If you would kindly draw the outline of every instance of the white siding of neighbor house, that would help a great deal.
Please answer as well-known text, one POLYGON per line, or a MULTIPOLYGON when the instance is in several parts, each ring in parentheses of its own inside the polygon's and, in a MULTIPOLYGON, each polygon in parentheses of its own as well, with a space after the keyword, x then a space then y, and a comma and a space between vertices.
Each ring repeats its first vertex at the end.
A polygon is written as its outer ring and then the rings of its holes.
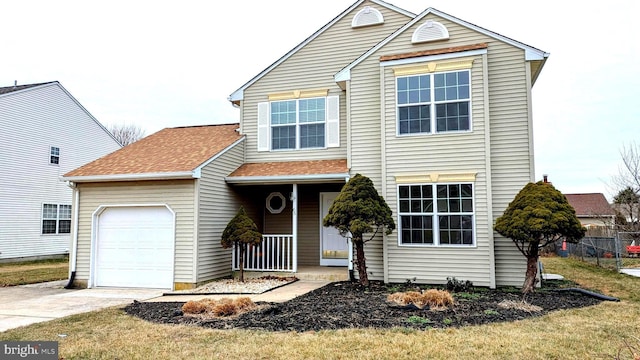
POLYGON ((222 233, 231 219, 236 215, 241 203, 239 195, 223 180, 226 176, 242 165, 244 153, 242 142, 231 148, 202 169, 201 177, 198 181, 198 206, 199 210, 197 216, 198 227, 197 234, 197 272, 196 279, 198 283, 213 279, 227 276, 231 274, 232 267, 231 260, 232 249, 224 249, 221 245, 221 239, 222 233))
POLYGON ((241 105, 241 130, 247 137, 246 162, 306 160, 345 158, 347 153, 346 124, 346 104, 344 93, 334 81, 334 75, 352 61, 396 29, 410 20, 410 18, 371 2, 365 1, 304 47, 256 82, 244 90, 244 99, 241 105), (315 150, 257 152, 257 103, 268 101, 267 94, 297 90, 310 90, 312 89, 329 89, 329 95, 340 95, 340 147, 315 150), (351 24, 353 16, 366 6, 371 6, 379 10, 384 15, 384 24, 352 29, 351 24))
POLYGON ((78 230, 76 281, 89 281, 91 254, 92 215, 99 206, 122 205, 167 204, 175 213, 176 218, 175 231, 175 247, 174 282, 183 283, 195 283, 194 273, 195 233, 196 226, 194 222, 195 200, 195 180, 164 180, 166 181, 117 182, 78 184, 80 198, 78 230))
POLYGON ((394 175, 441 173, 477 173, 474 188, 476 247, 412 247, 398 246, 397 231, 386 237, 384 249, 381 240, 368 244, 367 263, 372 278, 383 278, 393 282, 416 278, 418 282, 444 282, 451 276, 472 281, 478 285, 491 286, 495 275, 495 286, 519 284, 524 274, 524 259, 510 240, 501 238, 492 232, 492 224, 525 183, 531 180, 533 155, 530 151, 530 125, 528 109, 528 89, 524 51, 436 16, 430 14, 351 70, 349 109, 351 116, 351 172, 364 174, 372 179, 391 208, 397 223, 397 186, 394 175), (395 78, 391 68, 380 69, 379 56, 474 44, 488 42, 487 56, 476 56, 471 70, 472 80, 472 132, 398 137, 396 133, 395 78), (450 40, 411 45, 411 37, 414 29, 423 24, 428 19, 438 21, 448 28, 450 40), (484 60, 488 69, 488 78, 484 77, 484 60), (485 84, 489 90, 488 97, 483 93, 485 84), (493 200, 488 200, 489 186, 492 193, 493 200), (495 250, 495 271, 492 257, 495 250), (487 138, 491 147, 487 153, 487 138), (384 143, 380 135, 384 130, 384 143), (492 206, 493 214, 487 212, 492 206), (386 266, 383 260, 386 255, 386 266))
POLYGON ((0 260, 16 258, 54 255, 68 253, 70 248, 70 234, 50 235, 41 235, 42 209, 44 203, 72 205, 72 190, 58 178, 64 173, 116 150, 121 147, 98 122, 57 83, 51 83, 11 93, 0 95, 0 193, 0 260), (60 165, 49 165, 50 146, 58 147, 60 151, 60 165))

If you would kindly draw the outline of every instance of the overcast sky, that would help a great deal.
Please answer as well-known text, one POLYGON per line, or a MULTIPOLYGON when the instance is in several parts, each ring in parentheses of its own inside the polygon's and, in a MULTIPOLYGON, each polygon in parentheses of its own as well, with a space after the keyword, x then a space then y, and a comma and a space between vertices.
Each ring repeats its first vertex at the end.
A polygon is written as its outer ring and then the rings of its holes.
MULTIPOLYGON (((317 2, 296 0, 172 1, 21 1, 3 2, 2 17, 3 33, 0 50, 0 86, 35 83, 57 80, 93 115, 104 124, 135 124, 151 133, 166 127, 239 122, 239 112, 226 100, 230 94, 352 4, 355 0, 325 0, 317 2)), ((392 4, 416 13, 431 7, 545 51, 551 54, 533 90, 534 141, 537 179, 546 173, 558 189, 565 193, 601 192, 611 199, 610 178, 618 172, 621 147, 636 140, 640 132, 640 110, 634 106, 640 92, 640 50, 639 2, 630 0, 578 1, 539 0, 534 2, 478 0, 390 0, 392 4)))

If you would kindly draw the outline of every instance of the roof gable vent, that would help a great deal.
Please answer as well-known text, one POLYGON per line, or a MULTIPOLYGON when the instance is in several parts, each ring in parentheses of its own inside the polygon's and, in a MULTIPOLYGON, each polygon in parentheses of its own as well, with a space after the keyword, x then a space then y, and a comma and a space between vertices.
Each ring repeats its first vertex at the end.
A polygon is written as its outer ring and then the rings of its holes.
POLYGON ((384 23, 384 19, 382 13, 376 9, 369 6, 367 6, 361 10, 353 17, 352 24, 352 28, 362 27, 384 23))
POLYGON ((429 20, 417 28, 413 34, 412 39, 412 43, 420 43, 439 40, 444 40, 449 39, 449 34, 447 28, 439 22, 429 20))

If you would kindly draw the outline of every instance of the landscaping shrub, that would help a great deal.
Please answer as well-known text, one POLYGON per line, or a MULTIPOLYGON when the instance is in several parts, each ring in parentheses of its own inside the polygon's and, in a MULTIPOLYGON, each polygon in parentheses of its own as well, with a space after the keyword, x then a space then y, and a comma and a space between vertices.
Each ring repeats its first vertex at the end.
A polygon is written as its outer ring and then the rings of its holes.
POLYGON ((242 297, 237 299, 223 298, 219 300, 214 300, 206 298, 198 301, 189 301, 182 306, 183 313, 188 314, 207 314, 216 317, 229 316, 241 313, 242 312, 250 310, 256 307, 255 303, 248 297, 242 297))
POLYGON ((436 309, 449 307, 454 304, 454 300, 450 293, 446 291, 434 289, 430 289, 423 292, 412 291, 404 292, 399 292, 391 294, 387 297, 387 301, 401 306, 405 306, 412 304, 421 309, 427 306, 436 309))
POLYGON ((471 281, 467 280, 465 281, 456 279, 455 277, 447 277, 447 281, 446 288, 448 291, 457 292, 470 292, 473 288, 473 284, 471 281))

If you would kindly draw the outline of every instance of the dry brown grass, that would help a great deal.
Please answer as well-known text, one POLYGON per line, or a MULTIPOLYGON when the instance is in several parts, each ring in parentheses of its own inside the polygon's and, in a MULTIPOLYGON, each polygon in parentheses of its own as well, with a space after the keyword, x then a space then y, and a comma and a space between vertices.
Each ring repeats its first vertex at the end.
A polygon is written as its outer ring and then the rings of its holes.
POLYGON ((216 317, 230 316, 239 314, 243 312, 256 308, 256 304, 248 297, 242 297, 236 299, 224 298, 217 300, 207 298, 196 301, 187 301, 182 307, 182 311, 186 314, 205 314, 216 317))
POLYGON ((69 270, 68 259, 47 260, 11 263, 4 263, 0 264, 0 272, 2 275, 0 278, 0 287, 7 286, 12 286, 45 282, 59 280, 67 279, 69 270))
POLYGON ((522 301, 508 300, 504 300, 498 303, 498 307, 506 309, 516 309, 524 311, 531 313, 536 312, 541 312, 544 308, 529 303, 523 300, 522 301))
MULTIPOLYGON (((605 302, 591 307, 559 311, 546 315, 521 321, 459 328, 436 329, 425 331, 402 329, 378 330, 360 329, 298 333, 239 330, 214 330, 193 326, 164 325, 151 323, 126 315, 121 309, 113 308, 33 325, 0 333, 0 340, 44 340, 60 341, 60 358, 69 359, 360 359, 532 359, 615 359, 619 353, 621 359, 633 359, 627 345, 635 346, 640 329, 640 301, 624 300, 620 302, 605 302)), ((614 296, 626 297, 640 285, 640 278, 624 277, 618 280, 615 273, 586 270, 572 271, 573 265, 565 259, 558 259, 555 265, 544 264, 547 271, 562 274, 569 279, 581 283, 587 281, 606 284, 610 279, 616 283, 614 296), (555 271, 561 267, 567 272, 555 271)))
POLYGON ((454 300, 450 293, 446 291, 434 289, 430 289, 423 292, 412 291, 404 292, 399 292, 391 294, 387 297, 387 301, 403 306, 412 304, 421 309, 427 306, 433 309, 439 309, 446 308, 454 304, 454 300))

